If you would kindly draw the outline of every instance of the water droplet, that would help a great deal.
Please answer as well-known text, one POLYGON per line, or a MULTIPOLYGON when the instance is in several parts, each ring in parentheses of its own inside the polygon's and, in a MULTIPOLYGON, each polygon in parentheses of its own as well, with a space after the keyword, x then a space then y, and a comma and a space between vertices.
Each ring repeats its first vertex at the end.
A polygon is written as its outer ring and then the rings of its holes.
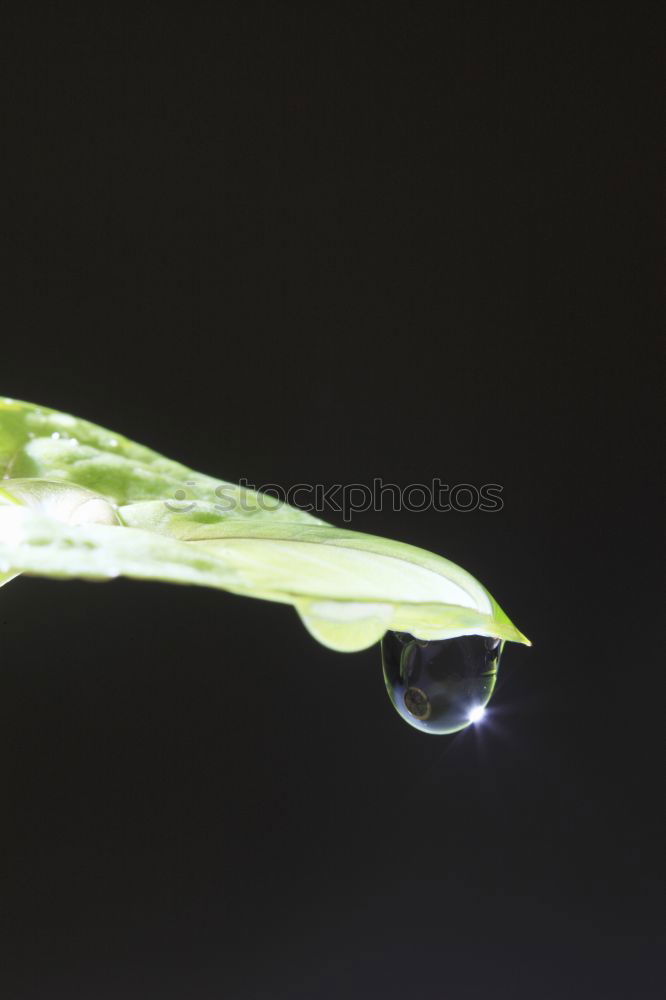
POLYGON ((495 687, 498 666, 503 644, 499 639, 474 635, 426 642, 416 639, 407 633, 387 632, 382 641, 382 663, 386 688, 395 708, 405 721, 419 730, 435 734, 447 734, 457 732, 475 721, 479 721, 495 687))

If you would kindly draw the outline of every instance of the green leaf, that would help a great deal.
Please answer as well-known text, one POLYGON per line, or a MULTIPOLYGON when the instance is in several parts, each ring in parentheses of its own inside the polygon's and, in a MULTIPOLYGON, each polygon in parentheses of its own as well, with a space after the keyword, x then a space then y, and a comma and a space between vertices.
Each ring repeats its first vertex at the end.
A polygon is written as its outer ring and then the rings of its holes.
POLYGON ((149 500, 170 501, 173 507, 186 507, 193 501, 208 502, 224 513, 224 519, 269 517, 273 520, 322 523, 309 514, 234 484, 196 472, 116 433, 76 417, 33 404, 0 397, 0 478, 33 478, 66 482, 87 488, 119 505, 149 500), (180 490, 187 496, 182 502, 175 497, 180 490))
POLYGON ((462 568, 437 555, 403 543, 333 527, 287 505, 204 476, 101 428, 43 408, 6 400, 0 403, 0 459, 5 477, 0 487, 0 575, 0 585, 19 572, 56 577, 77 577, 99 580, 120 576, 215 587, 232 593, 292 604, 311 633, 326 646, 343 651, 361 650, 379 640, 387 629, 409 632, 424 641, 476 633, 528 644, 484 587, 462 568), (185 500, 172 499, 185 482, 191 484, 185 500))

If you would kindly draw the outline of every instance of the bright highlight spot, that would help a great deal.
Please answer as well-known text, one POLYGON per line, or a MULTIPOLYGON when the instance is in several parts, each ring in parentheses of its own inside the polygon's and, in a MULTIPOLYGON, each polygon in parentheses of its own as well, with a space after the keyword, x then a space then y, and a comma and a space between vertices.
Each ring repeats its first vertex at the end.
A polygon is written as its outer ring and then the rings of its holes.
POLYGON ((483 717, 485 713, 485 707, 481 706, 476 706, 469 711, 468 718, 470 723, 474 723, 480 721, 483 717))

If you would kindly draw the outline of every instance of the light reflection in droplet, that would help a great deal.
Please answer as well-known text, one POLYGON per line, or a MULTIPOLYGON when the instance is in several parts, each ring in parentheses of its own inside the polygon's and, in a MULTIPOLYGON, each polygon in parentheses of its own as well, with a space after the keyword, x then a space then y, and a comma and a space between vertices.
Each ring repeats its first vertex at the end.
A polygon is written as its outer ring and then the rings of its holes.
POLYGON ((484 717, 486 710, 484 706, 479 705, 472 708, 468 714, 468 719, 470 723, 475 723, 479 721, 484 717))

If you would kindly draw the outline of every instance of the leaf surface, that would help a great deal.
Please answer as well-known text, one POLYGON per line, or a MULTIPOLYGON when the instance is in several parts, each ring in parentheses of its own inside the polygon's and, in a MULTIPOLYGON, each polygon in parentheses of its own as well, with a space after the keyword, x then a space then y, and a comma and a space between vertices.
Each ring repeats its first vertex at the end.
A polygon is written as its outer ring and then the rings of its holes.
POLYGON ((527 643, 484 587, 465 570, 442 557, 407 544, 328 525, 299 510, 192 471, 118 435, 72 417, 29 404, 0 400, 0 464, 5 478, 0 482, 0 585, 21 572, 52 577, 102 580, 120 576, 214 587, 234 593, 293 605, 310 632, 322 643, 341 652, 362 649, 379 640, 387 629, 409 632, 424 641, 474 633, 527 643), (188 495, 175 500, 184 483, 190 483, 188 495))

